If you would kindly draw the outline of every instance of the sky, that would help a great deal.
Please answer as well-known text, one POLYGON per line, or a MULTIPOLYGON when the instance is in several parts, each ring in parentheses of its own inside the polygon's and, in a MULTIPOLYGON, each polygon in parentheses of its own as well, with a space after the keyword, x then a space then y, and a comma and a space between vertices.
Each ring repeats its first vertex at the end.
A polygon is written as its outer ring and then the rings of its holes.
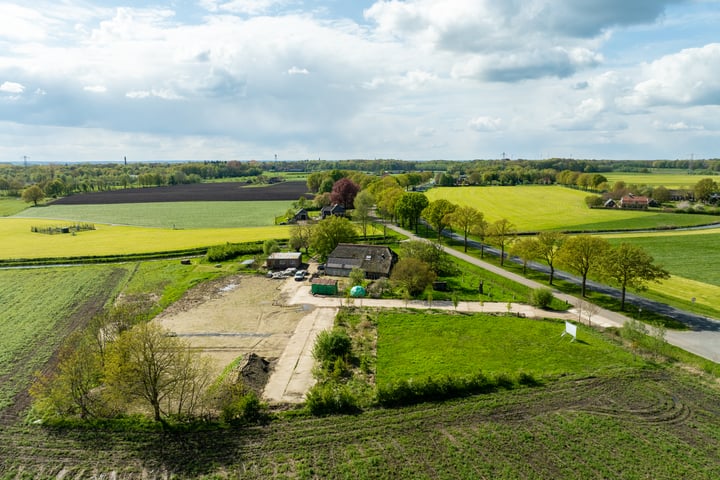
POLYGON ((188 160, 273 160, 388 158, 409 160, 522 158, 693 159, 720 158, 720 0, 177 0, 173 1, 43 0, 0 2, 0 162, 123 161, 188 160))

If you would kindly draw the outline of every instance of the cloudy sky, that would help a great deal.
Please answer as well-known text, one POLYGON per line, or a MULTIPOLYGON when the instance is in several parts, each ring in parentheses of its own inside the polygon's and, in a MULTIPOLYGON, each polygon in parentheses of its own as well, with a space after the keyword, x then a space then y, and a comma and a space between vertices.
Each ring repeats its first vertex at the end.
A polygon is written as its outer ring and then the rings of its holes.
POLYGON ((74 161, 163 160, 299 159, 396 158, 409 160, 496 158, 540 158, 555 157, 633 159, 720 158, 720 0, 178 0, 155 3, 136 0, 44 0, 0 2, 0 161, 74 161))

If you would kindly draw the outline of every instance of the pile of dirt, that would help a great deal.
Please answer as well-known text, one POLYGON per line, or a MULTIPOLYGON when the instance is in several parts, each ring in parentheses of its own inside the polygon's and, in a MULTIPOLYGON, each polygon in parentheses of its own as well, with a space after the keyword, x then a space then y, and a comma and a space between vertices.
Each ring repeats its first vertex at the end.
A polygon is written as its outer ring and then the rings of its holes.
POLYGON ((270 361, 251 352, 238 367, 238 381, 242 381, 244 385, 252 390, 260 397, 271 373, 274 365, 274 361, 270 361))

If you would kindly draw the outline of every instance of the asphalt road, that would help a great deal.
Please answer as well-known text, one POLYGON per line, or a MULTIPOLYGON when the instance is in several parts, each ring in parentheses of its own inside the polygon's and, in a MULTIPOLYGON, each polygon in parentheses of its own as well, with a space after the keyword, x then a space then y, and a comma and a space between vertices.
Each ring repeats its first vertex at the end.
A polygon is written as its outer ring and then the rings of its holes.
MULTIPOLYGON (((626 303, 676 319, 688 325, 691 330, 685 331, 668 330, 664 336, 670 344, 720 364, 720 321, 675 308, 671 306, 626 292, 626 303)), ((447 253, 533 289, 547 286, 500 268, 494 265, 450 248, 443 247, 447 253)), ((620 326, 630 319, 626 315, 593 306, 591 318, 602 318, 604 323, 620 326)), ((587 301, 555 290, 554 295, 574 307, 575 311, 584 310, 587 317, 587 301)), ((588 280, 586 284, 587 289, 597 291, 619 299, 622 291, 609 286, 588 280)), ((555 277, 579 285, 582 279, 566 272, 555 269, 555 277)), ((529 261, 526 267, 549 274, 549 266, 529 261)), ((388 223, 388 227, 414 239, 422 239, 411 232, 388 223)), ((485 252, 499 257, 500 251, 496 248, 484 245, 485 252)), ((452 232, 444 235, 462 243, 463 237, 452 232)), ((468 248, 480 249, 480 242, 468 240, 468 248)), ((510 261, 521 263, 519 259, 510 257, 510 261)))

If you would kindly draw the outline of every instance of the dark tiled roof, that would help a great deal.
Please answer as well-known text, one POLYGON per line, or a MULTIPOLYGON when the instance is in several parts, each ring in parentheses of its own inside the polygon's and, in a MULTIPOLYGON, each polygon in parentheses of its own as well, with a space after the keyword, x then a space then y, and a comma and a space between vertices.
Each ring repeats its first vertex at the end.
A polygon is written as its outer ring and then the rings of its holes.
POLYGON ((329 256, 327 262, 327 266, 331 268, 338 268, 351 269, 354 267, 361 267, 365 272, 385 275, 389 275, 393 263, 396 257, 394 253, 386 246, 340 243, 329 256))

